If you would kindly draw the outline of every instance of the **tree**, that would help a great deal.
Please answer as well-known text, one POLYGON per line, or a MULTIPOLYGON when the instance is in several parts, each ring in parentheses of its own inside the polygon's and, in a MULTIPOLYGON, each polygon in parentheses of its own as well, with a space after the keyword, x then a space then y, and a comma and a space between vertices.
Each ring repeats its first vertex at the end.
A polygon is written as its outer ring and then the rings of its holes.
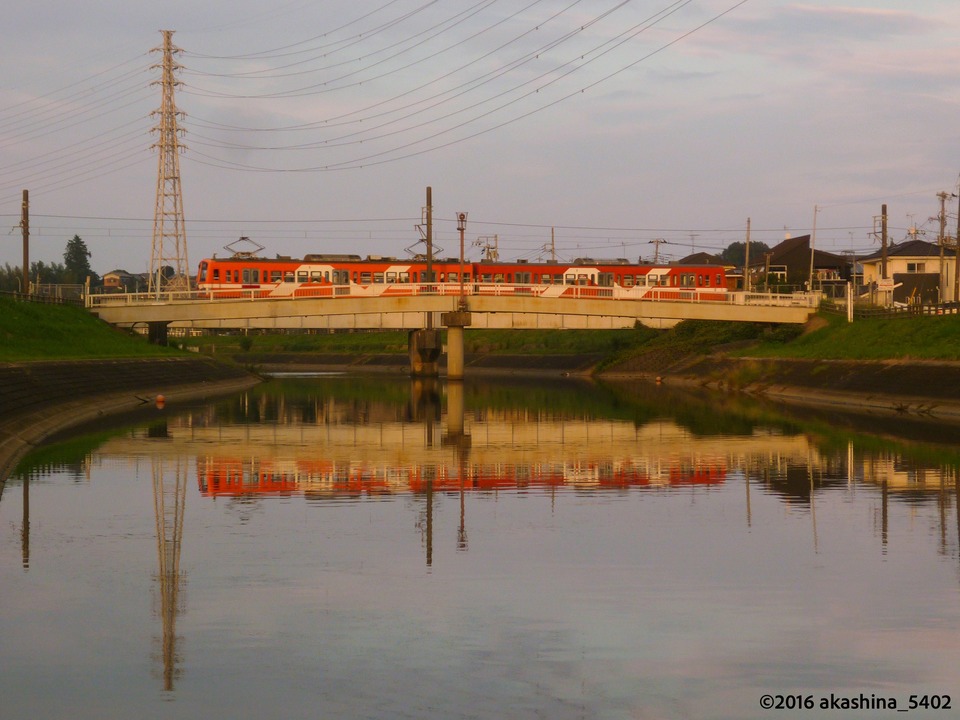
MULTIPOLYGON (((746 247, 746 243, 741 241, 732 242, 720 255, 724 262, 741 268, 745 263, 746 247)), ((763 260, 763 255, 771 249, 763 242, 751 242, 750 246, 751 266, 763 260)))
POLYGON ((63 257, 66 270, 63 282, 68 283, 83 284, 89 276, 91 283, 99 282, 99 277, 92 270, 89 261, 91 253, 80 236, 76 235, 67 243, 63 257))

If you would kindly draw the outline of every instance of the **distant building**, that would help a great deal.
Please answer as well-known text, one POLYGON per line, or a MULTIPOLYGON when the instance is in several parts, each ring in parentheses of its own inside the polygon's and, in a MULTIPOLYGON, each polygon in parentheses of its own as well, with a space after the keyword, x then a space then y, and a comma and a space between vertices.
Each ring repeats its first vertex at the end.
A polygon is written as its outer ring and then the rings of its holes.
POLYGON ((718 255, 705 252, 697 252, 679 260, 676 264, 681 265, 715 265, 733 267, 732 265, 727 265, 723 259, 718 255))
POLYGON ((882 250, 860 259, 863 270, 863 283, 875 303, 886 304, 891 302, 907 304, 911 303, 934 304, 953 300, 956 284, 956 253, 954 248, 943 247, 943 262, 941 266, 941 249, 938 244, 919 240, 908 240, 901 243, 890 245, 887 250, 886 282, 884 282, 882 271, 882 250))
POLYGON ((812 260, 814 290, 825 290, 832 285, 845 284, 850 276, 849 262, 845 257, 814 248, 811 259, 811 235, 803 235, 786 239, 757 258, 751 255, 749 269, 751 287, 760 288, 765 287, 769 282, 770 287, 787 286, 797 289, 807 289, 810 280, 812 260))
POLYGON ((131 292, 144 291, 147 286, 146 276, 142 274, 132 274, 122 269, 117 269, 107 273, 102 276, 103 288, 103 292, 131 292))

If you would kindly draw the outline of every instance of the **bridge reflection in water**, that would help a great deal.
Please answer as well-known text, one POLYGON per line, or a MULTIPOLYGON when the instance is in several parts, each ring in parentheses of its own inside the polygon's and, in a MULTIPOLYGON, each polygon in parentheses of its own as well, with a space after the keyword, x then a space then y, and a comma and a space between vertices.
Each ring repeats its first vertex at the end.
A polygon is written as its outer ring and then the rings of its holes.
MULTIPOLYGON (((184 578, 180 566, 187 495, 195 486, 199 504, 269 502, 271 498, 300 498, 307 504, 326 505, 411 497, 417 512, 416 525, 423 538, 426 566, 434 564, 435 501, 442 496, 459 500, 456 537, 448 539, 458 551, 468 551, 468 501, 485 502, 504 492, 554 497, 556 493, 671 493, 698 499, 709 493, 742 493, 743 525, 752 525, 756 494, 778 497, 786 512, 808 514, 811 542, 817 550, 817 509, 827 491, 853 501, 860 492, 870 493, 874 535, 885 552, 894 526, 903 532, 905 515, 935 529, 940 556, 960 556, 960 522, 956 463, 930 461, 924 453, 910 454, 897 446, 859 448, 854 440, 825 444, 785 423, 752 423, 720 435, 691 430, 689 417, 669 397, 653 395, 649 407, 614 417, 586 405, 582 391, 568 407, 537 405, 536 398, 563 394, 556 386, 531 395, 533 402, 503 400, 516 394, 510 388, 499 396, 464 395, 464 386, 427 380, 360 388, 334 380, 318 384, 263 386, 225 403, 165 414, 162 421, 104 441, 87 460, 150 461, 157 546, 158 608, 161 627, 158 658, 164 691, 172 692, 183 670, 176 624, 184 608, 184 578)), ((29 570, 29 477, 23 477, 22 553, 24 570, 29 570)))

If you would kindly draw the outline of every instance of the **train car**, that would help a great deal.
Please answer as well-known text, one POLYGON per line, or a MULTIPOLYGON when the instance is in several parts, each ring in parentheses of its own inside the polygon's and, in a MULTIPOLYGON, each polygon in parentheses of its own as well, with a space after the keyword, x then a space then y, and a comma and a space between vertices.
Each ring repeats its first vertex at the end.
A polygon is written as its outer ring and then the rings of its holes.
POLYGON ((392 257, 343 254, 308 254, 301 259, 279 256, 273 259, 248 256, 203 259, 199 264, 196 287, 217 297, 248 295, 258 297, 413 294, 419 285, 429 285, 432 292, 451 294, 463 289, 467 294, 530 294, 535 289, 546 296, 617 297, 680 299, 682 291, 696 291, 699 297, 726 295, 727 283, 724 267, 712 265, 659 265, 631 262, 624 258, 610 259, 578 258, 570 262, 485 261, 461 261, 451 258, 434 260, 430 273, 423 257, 403 259, 392 257))

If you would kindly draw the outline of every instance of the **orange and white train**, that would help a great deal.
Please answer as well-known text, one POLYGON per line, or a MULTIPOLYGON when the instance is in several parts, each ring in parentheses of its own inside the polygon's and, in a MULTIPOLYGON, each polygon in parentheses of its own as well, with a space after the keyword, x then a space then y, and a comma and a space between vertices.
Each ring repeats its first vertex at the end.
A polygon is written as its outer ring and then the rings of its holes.
POLYGON ((727 278, 723 266, 635 263, 625 259, 578 258, 570 262, 486 261, 433 260, 430 273, 425 259, 341 254, 308 254, 301 259, 279 256, 274 259, 240 255, 228 258, 207 258, 200 262, 195 288, 221 297, 236 293, 251 294, 258 297, 309 296, 331 296, 357 294, 414 294, 417 286, 430 285, 429 292, 452 294, 461 290, 469 294, 515 292, 519 294, 538 288, 550 295, 590 297, 589 288, 597 288, 596 297, 608 297, 613 289, 628 290, 629 296, 668 299, 682 291, 695 291, 698 295, 719 296, 727 293, 727 278))

